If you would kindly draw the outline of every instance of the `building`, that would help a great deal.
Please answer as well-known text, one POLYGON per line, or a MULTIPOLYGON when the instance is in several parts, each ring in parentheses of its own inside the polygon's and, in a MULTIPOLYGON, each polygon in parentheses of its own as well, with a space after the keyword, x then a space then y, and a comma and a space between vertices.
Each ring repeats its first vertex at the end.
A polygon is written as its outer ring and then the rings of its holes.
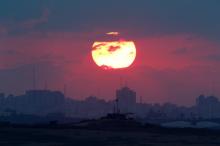
POLYGON ((200 118, 211 119, 216 118, 220 118, 220 103, 217 97, 213 96, 209 96, 205 97, 204 95, 200 95, 196 100, 196 103, 197 113, 200 118))
POLYGON ((123 87, 120 89, 116 90, 116 99, 118 103, 118 107, 121 112, 135 112, 136 102, 136 92, 127 87, 123 87))

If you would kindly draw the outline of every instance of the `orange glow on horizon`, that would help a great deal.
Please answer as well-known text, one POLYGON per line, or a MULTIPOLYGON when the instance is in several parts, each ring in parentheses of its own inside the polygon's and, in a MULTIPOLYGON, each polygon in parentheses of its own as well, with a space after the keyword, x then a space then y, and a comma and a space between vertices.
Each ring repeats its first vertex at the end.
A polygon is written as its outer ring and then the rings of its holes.
POLYGON ((105 69, 115 69, 126 68, 130 66, 133 62, 135 60, 136 54, 136 49, 135 45, 133 41, 114 41, 110 42, 94 42, 93 46, 91 47, 93 48, 92 52, 92 56, 94 61, 99 67, 103 67, 105 69))

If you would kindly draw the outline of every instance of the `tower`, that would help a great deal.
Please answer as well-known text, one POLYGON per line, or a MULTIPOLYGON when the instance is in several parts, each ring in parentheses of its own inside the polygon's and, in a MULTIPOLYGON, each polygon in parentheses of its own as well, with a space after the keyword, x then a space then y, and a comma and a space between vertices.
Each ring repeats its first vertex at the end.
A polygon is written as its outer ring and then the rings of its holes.
POLYGON ((136 100, 136 92, 125 86, 126 87, 122 87, 121 89, 116 90, 116 103, 118 107, 118 111, 119 110, 123 112, 133 112, 135 108, 136 100))

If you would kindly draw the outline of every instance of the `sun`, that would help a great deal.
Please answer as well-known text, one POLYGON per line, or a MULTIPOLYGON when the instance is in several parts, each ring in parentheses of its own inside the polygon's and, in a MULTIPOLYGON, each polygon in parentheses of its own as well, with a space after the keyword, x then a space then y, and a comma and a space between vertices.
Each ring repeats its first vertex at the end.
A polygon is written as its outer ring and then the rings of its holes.
MULTIPOLYGON (((103 68, 106 69, 117 69, 126 68, 130 66, 134 61, 136 57, 136 48, 134 42, 132 41, 119 40, 117 41, 97 41, 93 43, 92 50, 92 57, 94 61, 98 66, 103 68)), ((117 33, 110 33, 114 35, 117 33)))

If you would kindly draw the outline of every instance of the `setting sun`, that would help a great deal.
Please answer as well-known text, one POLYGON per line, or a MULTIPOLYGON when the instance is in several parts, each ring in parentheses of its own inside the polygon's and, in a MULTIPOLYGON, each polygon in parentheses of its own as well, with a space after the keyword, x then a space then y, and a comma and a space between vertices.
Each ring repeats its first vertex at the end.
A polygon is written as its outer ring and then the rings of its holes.
POLYGON ((129 67, 133 62, 135 60, 136 54, 136 49, 135 45, 133 41, 113 41, 111 42, 94 42, 93 47, 92 45, 93 50, 92 51, 92 55, 93 59, 97 65, 104 68, 105 69, 117 69, 129 67))

